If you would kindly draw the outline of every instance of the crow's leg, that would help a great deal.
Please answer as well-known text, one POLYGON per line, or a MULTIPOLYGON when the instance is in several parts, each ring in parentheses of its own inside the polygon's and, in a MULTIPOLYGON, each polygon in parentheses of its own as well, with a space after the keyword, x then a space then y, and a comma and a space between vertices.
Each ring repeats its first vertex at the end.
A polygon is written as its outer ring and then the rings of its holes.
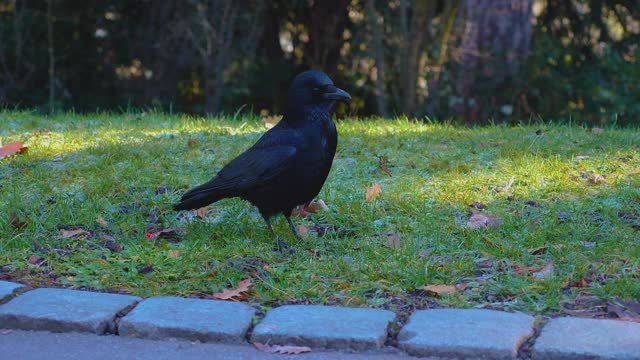
POLYGON ((272 228, 269 216, 265 214, 261 213, 262 216, 266 224, 272 235, 274 240, 277 245, 277 250, 280 250, 288 248, 288 244, 285 242, 279 239, 279 237, 277 236, 272 228))
POLYGON ((277 237, 273 229, 271 224, 270 219, 268 216, 263 215, 264 220, 269 230, 274 238, 274 239, 277 238, 277 237))
POLYGON ((291 219, 291 215, 289 212, 289 215, 284 215, 287 220, 290 227, 292 231, 296 237, 300 237, 300 236, 295 225, 291 219))

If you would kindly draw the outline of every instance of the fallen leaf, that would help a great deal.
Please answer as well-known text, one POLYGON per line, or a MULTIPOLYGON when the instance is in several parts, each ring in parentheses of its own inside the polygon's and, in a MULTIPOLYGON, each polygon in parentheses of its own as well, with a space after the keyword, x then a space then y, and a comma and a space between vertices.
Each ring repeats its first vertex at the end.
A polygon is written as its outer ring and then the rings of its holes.
POLYGON ((297 230, 299 235, 302 239, 306 239, 309 237, 308 230, 308 229, 305 225, 301 224, 299 225, 297 225, 297 230))
POLYGON ((30 264, 37 265, 42 265, 46 260, 36 255, 31 255, 28 259, 28 261, 30 264))
POLYGON ((378 197, 379 197, 382 192, 382 190, 380 184, 376 183, 369 187, 366 191, 365 195, 365 199, 368 203, 373 201, 378 197))
POLYGON ((154 269, 154 268, 153 264, 149 264, 141 267, 137 269, 137 273, 142 274, 147 274, 153 271, 154 269))
POLYGON ((7 145, 3 146, 0 147, 0 159, 2 159, 9 156, 17 153, 18 154, 22 154, 28 151, 28 147, 24 146, 24 142, 19 142, 14 142, 7 145))
POLYGON ((541 246, 536 248, 530 249, 529 248, 528 253, 533 255, 537 255, 545 253, 548 249, 548 246, 541 246))
POLYGON ((264 344, 255 342, 257 343, 253 343, 254 347, 259 350, 265 352, 269 353, 288 354, 298 354, 310 352, 313 350, 309 347, 303 346, 279 345, 269 345, 268 343, 264 344))
POLYGON ((550 277, 554 272, 554 266, 551 264, 547 264, 541 269, 537 271, 532 273, 532 275, 535 279, 540 280, 544 280, 550 277))
POLYGON ((169 257, 178 258, 180 254, 179 255, 179 251, 172 249, 168 251, 168 255, 169 257))
POLYGON ((387 234, 386 242, 386 246, 390 248, 399 248, 401 245, 400 239, 400 235, 396 233, 389 233, 391 234, 387 234))
POLYGON ((14 212, 13 212, 9 215, 8 222, 9 224, 15 228, 20 229, 21 229, 27 226, 27 222, 25 218, 25 220, 20 220, 19 216, 14 212))
POLYGON ((469 205, 469 206, 473 208, 482 210, 487 208, 487 206, 483 203, 476 201, 469 205))
POLYGON ((475 229, 483 227, 495 227, 501 223, 501 219, 497 217, 489 215, 486 215, 478 211, 472 207, 469 207, 469 209, 472 214, 467 223, 467 227, 471 229, 475 229))
POLYGON ((121 252, 123 249, 122 245, 116 241, 115 240, 112 236, 106 235, 105 234, 104 239, 104 240, 99 243, 102 246, 114 252, 121 252))
POLYGON ((428 285, 423 288, 426 292, 431 293, 436 295, 447 294, 451 294, 455 293, 457 289, 456 286, 452 285, 428 285))
POLYGON ((104 227, 108 227, 108 223, 105 221, 101 215, 100 215, 96 218, 96 222, 102 226, 104 227))
POLYGON ((607 176, 606 175, 594 174, 594 175, 591 179, 591 183, 595 185, 596 184, 605 180, 607 176))
POLYGON ((319 210, 328 210, 329 208, 326 204, 322 199, 319 199, 319 200, 311 202, 306 208, 305 210, 308 212, 313 213, 317 212, 319 210))
POLYGON ((198 208, 196 211, 196 216, 201 217, 199 218, 204 218, 208 210, 208 207, 201 207, 203 208, 198 208))
POLYGON ((385 156, 380 154, 378 155, 379 163, 379 169, 384 173, 391 177, 392 177, 392 175, 390 171, 388 170, 387 165, 389 162, 389 160, 385 158, 385 156))
POLYGON ((189 138, 187 141, 187 146, 191 147, 192 146, 196 145, 198 142, 198 140, 194 138, 189 138))
POLYGON ((61 238, 70 238, 81 234, 85 235, 89 235, 91 233, 90 232, 83 229, 70 230, 62 229, 62 233, 61 238))
POLYGON ((171 240, 172 239, 172 235, 176 233, 179 229, 175 228, 167 228, 156 232, 150 232, 146 233, 146 237, 149 239, 153 239, 159 236, 166 237, 170 239, 171 240))
POLYGON ((310 205, 304 206, 302 205, 295 208, 292 213, 292 216, 296 216, 307 217, 310 213, 315 213, 319 210, 328 210, 329 208, 323 200, 319 199, 318 201, 313 201, 308 204, 310 205))
POLYGON ((215 293, 211 296, 215 299, 226 300, 236 297, 242 297, 244 292, 248 291, 249 287, 253 285, 250 278, 248 278, 239 282, 238 287, 232 290, 228 289, 224 289, 221 293, 215 293))
POLYGON ((597 128, 595 127, 591 129, 592 133, 597 134, 602 134, 604 131, 605 130, 601 128, 597 128))
POLYGON ((276 125, 277 125, 282 118, 282 115, 272 115, 270 116, 266 116, 262 117, 261 121, 265 124, 265 126, 269 129, 276 125))

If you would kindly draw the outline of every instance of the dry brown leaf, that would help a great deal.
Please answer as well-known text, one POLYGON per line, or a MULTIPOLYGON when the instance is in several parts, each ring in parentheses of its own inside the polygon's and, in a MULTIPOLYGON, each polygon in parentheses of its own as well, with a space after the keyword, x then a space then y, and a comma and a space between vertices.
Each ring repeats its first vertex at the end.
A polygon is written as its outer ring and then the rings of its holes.
POLYGON ((426 292, 431 293, 438 295, 445 294, 451 294, 455 293, 457 289, 456 286, 452 285, 443 285, 439 284, 441 285, 428 285, 423 288, 426 292))
POLYGON ((596 184, 605 180, 607 176, 606 175, 594 174, 594 175, 590 180, 591 183, 595 185, 596 184))
POLYGON ((384 173, 391 177, 392 177, 392 175, 390 171, 389 171, 387 167, 387 163, 389 163, 389 160, 384 157, 384 155, 378 155, 379 163, 379 169, 384 173))
POLYGON ((539 270, 532 273, 532 276, 537 280, 544 280, 550 277, 554 272, 554 267, 552 264, 548 264, 539 270))
POLYGON ((27 226, 27 223, 26 218, 24 221, 20 219, 18 215, 14 212, 13 212, 9 215, 8 222, 9 224, 15 228, 20 229, 21 229, 27 226))
POLYGON ((149 264, 138 268, 137 271, 140 274, 147 274, 153 271, 154 269, 154 268, 153 264, 149 264))
POLYGON ((544 245, 546 246, 541 246, 536 248, 530 249, 528 249, 528 253, 533 255, 537 255, 545 253, 548 249, 548 246, 544 245))
POLYGON ((305 210, 310 213, 314 213, 318 211, 319 210, 327 210, 329 209, 325 202, 321 199, 317 200, 319 201, 314 201, 310 203, 306 208, 305 206, 305 210))
POLYGON ((205 218, 206 214, 208 210, 208 207, 201 207, 203 208, 198 208, 196 211, 196 216, 200 217, 201 218, 205 218))
POLYGON ((175 228, 166 228, 156 232, 150 232, 146 233, 146 237, 149 239, 153 239, 159 236, 162 236, 170 238, 178 231, 181 229, 175 228))
POLYGON ((401 245, 400 239, 400 235, 396 233, 389 233, 391 234, 387 234, 386 242, 386 246, 390 247, 391 248, 399 248, 401 245))
POLYGON ((177 250, 172 249, 168 251, 168 255, 169 257, 178 258, 180 255, 178 250, 177 250))
POLYGON ((489 215, 485 215, 472 207, 469 207, 469 209, 472 214, 467 223, 467 227, 471 229, 475 229, 483 227, 494 227, 501 224, 501 219, 497 217, 489 215))
POLYGON ((317 201, 310 202, 308 206, 301 205, 295 208, 292 212, 292 216, 308 217, 310 214, 315 213, 319 210, 327 210, 329 209, 325 202, 321 198, 317 201))
POLYGON ((198 140, 194 138, 189 138, 187 141, 187 146, 191 147, 192 146, 196 145, 198 142, 198 140))
POLYGON ((211 296, 215 299, 226 300, 236 297, 242 297, 244 292, 248 291, 249 287, 253 285, 250 278, 248 278, 239 282, 238 287, 235 289, 229 290, 231 289, 225 289, 219 293, 215 293, 211 296))
POLYGON ((261 118, 262 121, 268 129, 272 128, 273 127, 279 123, 282 118, 282 115, 273 115, 269 116, 265 116, 261 118))
POLYGON ((14 142, 4 146, 0 146, 0 159, 2 159, 9 156, 17 153, 18 154, 22 154, 28 151, 28 147, 24 146, 24 142, 19 142, 14 142))
POLYGON ((89 235, 91 233, 90 232, 83 229, 69 230, 62 229, 62 233, 61 237, 64 238, 70 238, 81 234, 85 235, 89 235))
POLYGON ((108 223, 105 221, 101 215, 100 215, 96 218, 96 222, 102 226, 104 227, 108 227, 108 223))
POLYGON ((36 265, 40 265, 45 260, 40 257, 36 255, 32 255, 28 258, 28 262, 31 264, 36 265))
POLYGON ((288 354, 298 354, 310 352, 313 350, 309 347, 303 346, 279 345, 269 345, 268 343, 264 344, 255 342, 257 343, 253 343, 254 347, 261 351, 269 353, 288 354))
POLYGON ((307 239, 309 236, 308 229, 305 225, 301 224, 299 224, 298 226, 297 224, 297 229, 299 236, 303 239, 307 239))
POLYGON ((597 134, 602 134, 604 131, 605 130, 601 128, 597 128, 595 127, 591 129, 592 133, 597 134))
POLYGON ((365 195, 365 199, 367 202, 371 202, 381 195, 382 191, 381 187, 379 183, 374 183, 372 186, 367 189, 365 195))

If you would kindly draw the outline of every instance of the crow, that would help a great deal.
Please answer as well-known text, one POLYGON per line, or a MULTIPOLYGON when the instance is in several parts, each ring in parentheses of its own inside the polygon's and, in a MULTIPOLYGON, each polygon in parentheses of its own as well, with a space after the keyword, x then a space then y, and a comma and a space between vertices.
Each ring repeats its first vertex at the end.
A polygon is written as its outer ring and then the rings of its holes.
POLYGON ((288 91, 285 111, 280 122, 268 131, 250 148, 228 163, 210 181, 189 190, 182 197, 180 202, 174 206, 174 210, 188 210, 201 208, 224 198, 240 197, 257 207, 273 237, 277 239, 270 222, 272 215, 284 214, 294 235, 299 235, 291 219, 292 210, 297 206, 308 203, 319 193, 330 171, 336 150, 338 137, 336 128, 330 113, 332 104, 336 101, 347 101, 352 98, 347 92, 336 87, 328 76, 321 71, 311 70, 296 75, 288 91))

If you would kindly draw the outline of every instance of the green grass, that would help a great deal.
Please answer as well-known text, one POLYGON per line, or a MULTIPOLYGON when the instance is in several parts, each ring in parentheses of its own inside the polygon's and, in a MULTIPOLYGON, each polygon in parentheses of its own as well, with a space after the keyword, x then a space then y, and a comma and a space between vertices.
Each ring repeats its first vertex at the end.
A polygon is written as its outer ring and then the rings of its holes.
POLYGON ((322 238, 312 231, 306 241, 293 238, 283 217, 274 220, 275 231, 290 244, 291 251, 278 251, 258 212, 249 203, 236 199, 222 201, 212 206, 204 220, 174 213, 171 208, 183 190, 209 179, 217 170, 256 141, 266 128, 258 119, 210 119, 152 114, 61 114, 51 117, 8 111, 0 112, 1 142, 26 141, 28 153, 0 160, 0 277, 39 286, 61 286, 125 292, 143 296, 161 295, 202 296, 236 286, 241 279, 251 277, 254 284, 246 301, 266 307, 284 303, 305 303, 396 308, 407 306, 474 306, 507 307, 535 313, 556 313, 586 294, 604 299, 640 297, 640 134, 637 129, 606 128, 601 135, 577 126, 542 124, 532 126, 465 128, 444 124, 423 124, 400 120, 350 120, 338 122, 340 141, 333 169, 320 195, 330 208, 294 221, 312 229, 315 224, 326 224, 328 231, 322 238), (476 201, 486 205, 484 212, 502 219, 500 226, 468 230, 469 205, 476 201), (427 284, 466 284, 466 289, 436 298, 421 290, 427 284), (147 239, 145 233, 166 228, 180 228, 174 239, 147 239), (382 195, 373 202, 365 202, 365 190, 376 182, 382 186, 382 195), (87 229, 91 234, 62 239, 62 229, 87 229), (391 177, 380 171, 378 154, 390 160, 391 177), (551 263, 553 274, 538 280, 533 273, 551 263), (386 246, 387 234, 400 234, 400 247, 386 246), (15 212, 25 227, 12 225, 8 219, 15 212), (592 184, 593 175, 606 175, 606 180, 592 184), (109 241, 122 245, 122 252, 115 251, 109 241), (47 260, 30 263, 33 254, 47 260), (137 270, 151 264, 151 272, 137 270), (188 139, 198 140, 188 147, 188 139))

